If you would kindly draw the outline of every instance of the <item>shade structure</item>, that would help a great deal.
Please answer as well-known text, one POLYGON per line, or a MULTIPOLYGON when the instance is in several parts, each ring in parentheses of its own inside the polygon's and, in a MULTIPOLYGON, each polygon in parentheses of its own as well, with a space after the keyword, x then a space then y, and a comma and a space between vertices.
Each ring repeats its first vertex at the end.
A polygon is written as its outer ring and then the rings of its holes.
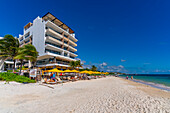
POLYGON ((79 73, 79 71, 75 70, 70 70, 75 73, 79 73))
POLYGON ((91 71, 87 71, 90 72, 87 74, 93 74, 95 72, 91 71))
POLYGON ((105 72, 101 72, 101 74, 107 74, 105 72))
POLYGON ((107 71, 105 74, 109 74, 107 71))
POLYGON ((64 70, 63 72, 67 73, 71 73, 73 71, 69 70, 64 70))
POLYGON ((62 73, 64 71, 60 70, 57 70, 59 69, 55 68, 51 70, 48 70, 48 72, 53 72, 62 73))
POLYGON ((86 70, 79 73, 81 73, 92 74, 93 74, 93 71, 88 71, 86 70))
POLYGON ((89 71, 85 70, 86 71, 82 71, 79 73, 89 73, 89 71))
POLYGON ((44 72, 49 72, 49 70, 43 70, 45 71, 41 70, 44 72))

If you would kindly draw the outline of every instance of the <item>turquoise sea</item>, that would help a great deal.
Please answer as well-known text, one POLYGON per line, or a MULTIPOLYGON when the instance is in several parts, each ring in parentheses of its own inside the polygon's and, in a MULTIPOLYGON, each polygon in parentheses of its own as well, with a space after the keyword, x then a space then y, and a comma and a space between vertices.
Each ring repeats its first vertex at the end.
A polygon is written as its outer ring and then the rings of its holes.
POLYGON ((132 81, 143 83, 147 85, 149 85, 157 88, 166 90, 170 91, 170 74, 138 74, 134 75, 120 75, 118 76, 126 78, 124 77, 128 76, 129 79, 131 79, 131 76, 133 76, 134 80, 132 81))

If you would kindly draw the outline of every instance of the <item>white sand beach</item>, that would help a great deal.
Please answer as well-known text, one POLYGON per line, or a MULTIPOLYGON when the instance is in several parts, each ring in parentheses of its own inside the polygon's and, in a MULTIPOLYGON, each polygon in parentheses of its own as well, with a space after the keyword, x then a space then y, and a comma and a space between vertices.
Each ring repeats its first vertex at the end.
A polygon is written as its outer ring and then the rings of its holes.
POLYGON ((4 82, 0 82, 0 113, 170 113, 170 92, 163 91, 158 89, 152 88, 148 86, 137 83, 119 78, 113 77, 109 77, 105 78, 91 80, 72 82, 61 84, 47 86, 39 85, 38 83, 34 84, 21 84, 13 82, 9 84, 4 84, 4 82))

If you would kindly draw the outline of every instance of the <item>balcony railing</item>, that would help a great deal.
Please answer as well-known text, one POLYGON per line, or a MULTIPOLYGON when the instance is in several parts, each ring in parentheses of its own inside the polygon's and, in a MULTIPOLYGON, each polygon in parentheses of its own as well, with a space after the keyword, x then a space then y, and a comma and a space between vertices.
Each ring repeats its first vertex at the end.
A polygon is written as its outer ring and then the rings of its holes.
POLYGON ((24 38, 20 39, 20 42, 24 40, 22 39, 24 38))
POLYGON ((45 52, 48 52, 56 54, 61 55, 61 52, 54 51, 52 50, 46 49, 45 52))
POLYGON ((49 61, 45 61, 47 62, 37 62, 37 65, 41 65, 50 64, 57 64, 55 63, 65 65, 69 65, 69 63, 60 61, 53 62, 49 61))
POLYGON ((45 42, 45 44, 48 44, 59 48, 62 49, 61 46, 54 44, 53 44, 49 42, 45 42))
POLYGON ((49 36, 60 41, 61 41, 61 40, 51 35, 47 34, 45 35, 48 36, 49 36))
POLYGON ((63 34, 54 29, 50 27, 46 27, 46 29, 50 29, 60 34, 61 35, 63 34))
POLYGON ((31 41, 29 40, 24 43, 26 44, 30 42, 31 41))
POLYGON ((47 20, 50 22, 51 22, 57 26, 57 27, 70 34, 68 31, 59 26, 55 23, 53 21, 47 20))
POLYGON ((25 37, 25 39, 29 37, 30 35, 30 33, 28 33, 25 37))
POLYGON ((59 55, 63 56, 74 59, 76 58, 71 56, 68 57, 66 54, 62 55, 61 52, 54 51, 52 50, 46 49, 45 51, 47 54, 47 52, 59 55))

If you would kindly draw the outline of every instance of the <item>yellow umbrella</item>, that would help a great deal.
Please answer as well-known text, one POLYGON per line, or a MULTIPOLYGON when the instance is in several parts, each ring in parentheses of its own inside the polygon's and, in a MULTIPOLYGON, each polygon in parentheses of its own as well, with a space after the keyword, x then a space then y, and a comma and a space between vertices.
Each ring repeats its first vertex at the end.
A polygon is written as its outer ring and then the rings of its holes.
POLYGON ((109 74, 107 71, 105 74, 109 74))
POLYGON ((75 70, 70 70, 75 73, 79 73, 79 71, 75 70))
POLYGON ((101 74, 105 74, 105 72, 101 72, 101 74))
POLYGON ((42 74, 44 75, 44 72, 49 72, 49 70, 42 70, 42 74))
POLYGON ((62 70, 58 70, 56 67, 55 69, 49 70, 47 71, 49 72, 53 72, 62 73, 63 71, 62 70))
POLYGON ((95 72, 91 71, 88 71, 88 74, 93 74, 95 72))
POLYGON ((89 71, 85 70, 86 71, 82 71, 79 73, 89 73, 89 71))
POLYGON ((65 70, 62 72, 73 72, 70 70, 65 70))
POLYGON ((98 74, 98 72, 93 72, 93 74, 98 74))

